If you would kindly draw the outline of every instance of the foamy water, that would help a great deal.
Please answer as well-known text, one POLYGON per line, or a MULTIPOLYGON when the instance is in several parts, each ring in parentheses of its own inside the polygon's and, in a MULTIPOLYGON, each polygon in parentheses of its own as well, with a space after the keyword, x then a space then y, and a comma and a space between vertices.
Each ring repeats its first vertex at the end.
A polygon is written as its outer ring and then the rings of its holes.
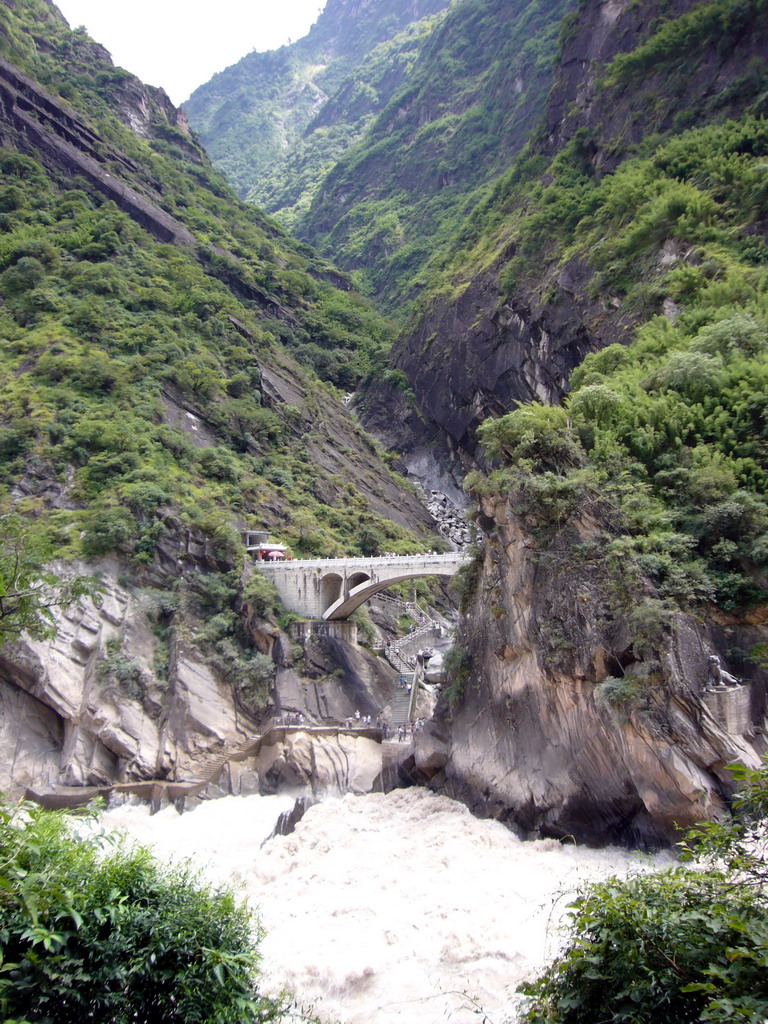
POLYGON ((151 817, 145 807, 127 806, 105 813, 103 823, 123 828, 164 858, 192 858, 213 880, 239 884, 259 911, 264 929, 262 990, 273 995, 287 988, 327 1018, 350 1024, 446 1024, 477 1024, 476 1008, 481 1005, 495 1024, 514 1019, 515 987, 558 950, 558 925, 569 898, 582 882, 655 864, 649 858, 616 849, 596 851, 550 841, 523 843, 499 823, 475 819, 463 805, 419 788, 380 794, 335 798, 310 808, 292 836, 274 838, 262 847, 280 812, 293 806, 289 797, 230 797, 206 803, 181 817, 171 808, 151 817))

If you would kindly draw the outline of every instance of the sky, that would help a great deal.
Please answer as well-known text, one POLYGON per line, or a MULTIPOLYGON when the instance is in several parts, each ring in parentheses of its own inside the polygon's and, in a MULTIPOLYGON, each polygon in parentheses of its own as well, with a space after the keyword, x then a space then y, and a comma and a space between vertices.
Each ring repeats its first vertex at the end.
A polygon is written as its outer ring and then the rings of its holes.
POLYGON ((54 0, 73 29, 83 24, 91 37, 109 50, 115 63, 136 75, 147 84, 163 87, 176 105, 180 105, 196 88, 209 80, 215 73, 236 62, 252 50, 262 51, 271 50, 305 35, 325 5, 325 0, 129 0, 54 0))

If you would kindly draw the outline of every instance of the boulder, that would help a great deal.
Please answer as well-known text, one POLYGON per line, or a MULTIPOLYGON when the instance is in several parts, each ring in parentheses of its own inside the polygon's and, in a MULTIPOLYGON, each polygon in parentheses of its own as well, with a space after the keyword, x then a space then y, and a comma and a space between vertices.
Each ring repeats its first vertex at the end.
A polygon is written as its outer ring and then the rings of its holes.
POLYGON ((262 783, 262 791, 270 793, 286 792, 309 789, 313 794, 350 792, 359 794, 371 792, 382 768, 382 746, 372 739, 346 734, 316 736, 301 731, 286 736, 285 740, 270 746, 263 746, 257 755, 256 764, 262 783))

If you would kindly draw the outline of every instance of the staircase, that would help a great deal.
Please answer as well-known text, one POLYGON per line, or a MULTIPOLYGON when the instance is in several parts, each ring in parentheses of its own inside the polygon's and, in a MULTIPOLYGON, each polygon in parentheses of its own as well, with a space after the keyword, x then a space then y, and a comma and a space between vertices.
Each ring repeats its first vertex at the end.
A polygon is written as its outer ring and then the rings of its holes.
MULTIPOLYGON (((410 721, 411 691, 405 688, 399 688, 393 698, 391 706, 391 714, 390 725, 396 731, 400 726, 409 727, 410 721)), ((405 676, 406 680, 412 683, 412 676, 405 676)))
POLYGON ((216 781, 227 763, 231 761, 242 761, 252 754, 260 744, 262 736, 258 735, 237 747, 210 754, 200 759, 195 766, 195 781, 193 785, 201 789, 211 783, 216 781))

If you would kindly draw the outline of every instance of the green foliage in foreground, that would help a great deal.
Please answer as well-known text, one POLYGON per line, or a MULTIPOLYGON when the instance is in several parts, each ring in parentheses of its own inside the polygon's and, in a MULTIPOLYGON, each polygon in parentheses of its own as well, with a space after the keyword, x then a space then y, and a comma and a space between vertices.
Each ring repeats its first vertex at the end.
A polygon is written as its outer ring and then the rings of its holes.
POLYGON ((735 817, 727 822, 702 824, 689 833, 683 845, 684 853, 700 862, 705 870, 693 871, 680 868, 619 880, 615 878, 589 887, 572 905, 570 936, 566 949, 538 980, 522 988, 532 998, 522 1018, 530 1024, 653 1024, 660 1022, 739 1022, 757 1024, 768 1017, 768 875, 765 817, 768 812, 768 765, 754 772, 735 765, 731 770, 747 785, 735 802, 735 817))
POLYGON ((218 1024, 252 1024, 280 1019, 281 1006, 259 996, 255 988, 258 930, 248 910, 229 891, 205 886, 187 867, 161 868, 146 849, 110 844, 93 830, 76 832, 66 814, 46 812, 32 805, 17 807, 0 805, 0 1009, 4 1020, 34 1021, 38 1024, 80 1024, 84 1021, 108 1021, 112 1024, 155 1024, 168 1022, 218 1024))

